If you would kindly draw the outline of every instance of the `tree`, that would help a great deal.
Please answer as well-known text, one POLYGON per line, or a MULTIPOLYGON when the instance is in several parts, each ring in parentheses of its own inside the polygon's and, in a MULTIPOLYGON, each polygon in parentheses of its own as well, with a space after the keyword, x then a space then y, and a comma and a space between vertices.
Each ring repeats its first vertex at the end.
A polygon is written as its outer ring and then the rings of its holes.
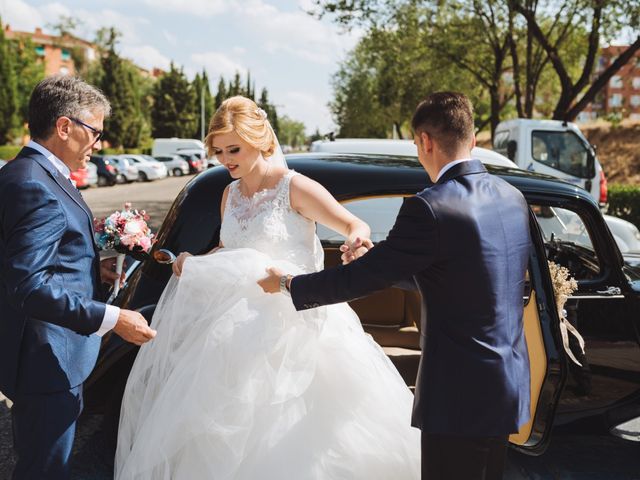
POLYGON ((139 75, 137 67, 119 57, 115 50, 119 34, 115 29, 111 28, 105 45, 107 49, 101 60, 103 74, 100 85, 102 90, 110 101, 112 109, 111 116, 105 119, 105 139, 115 147, 121 147, 130 148, 139 146, 143 129, 144 119, 141 108, 141 101, 137 78, 139 75))
POLYGON ((197 123, 196 104, 196 93, 187 79, 183 71, 178 69, 171 63, 169 72, 162 76, 157 83, 153 96, 152 121, 152 133, 154 138, 178 137, 189 138, 193 135, 197 123))
POLYGON ((217 91, 215 98, 215 109, 217 110, 225 99, 229 97, 228 96, 225 82, 223 77, 221 76, 218 84, 217 91))
POLYGON ((3 25, 0 19, 0 144, 6 143, 10 138, 10 132, 16 126, 18 109, 18 85, 13 58, 9 41, 5 38, 3 25))
POLYGON ((28 106, 31 93, 38 82, 45 77, 44 64, 39 58, 35 50, 33 42, 28 38, 21 38, 9 42, 10 49, 14 62, 14 69, 16 78, 17 98, 16 98, 18 106, 17 121, 18 125, 23 125, 27 123, 28 119, 28 106))
POLYGON ((193 83, 193 89, 196 95, 197 123, 193 138, 201 138, 201 132, 207 132, 208 123, 212 116, 214 103, 211 95, 209 81, 206 71, 203 69, 202 75, 196 74, 193 83), (204 106, 204 123, 202 123, 202 106, 204 106))
POLYGON ((279 136, 279 122, 276 107, 270 103, 268 96, 268 92, 266 88, 263 88, 261 94, 260 99, 258 102, 258 106, 264 110, 267 114, 268 119, 275 133, 279 136))
POLYGON ((553 115, 553 119, 573 120, 596 96, 612 77, 617 72, 640 50, 640 36, 638 32, 640 13, 640 3, 620 0, 566 0, 556 8, 551 14, 564 31, 570 31, 577 25, 587 25, 588 34, 582 45, 583 68, 577 77, 573 79, 565 58, 559 52, 558 44, 544 28, 536 2, 517 0, 510 0, 510 4, 514 10, 523 16, 532 35, 541 47, 556 73, 561 86, 561 90, 553 115), (632 43, 605 69, 593 77, 595 63, 601 44, 601 37, 610 38, 621 32, 625 28, 631 28, 635 33, 632 38, 632 43))
POLYGON ((284 145, 289 145, 294 148, 298 148, 305 143, 305 126, 302 122, 294 120, 285 115, 279 119, 279 127, 280 131, 279 136, 279 141, 284 145))

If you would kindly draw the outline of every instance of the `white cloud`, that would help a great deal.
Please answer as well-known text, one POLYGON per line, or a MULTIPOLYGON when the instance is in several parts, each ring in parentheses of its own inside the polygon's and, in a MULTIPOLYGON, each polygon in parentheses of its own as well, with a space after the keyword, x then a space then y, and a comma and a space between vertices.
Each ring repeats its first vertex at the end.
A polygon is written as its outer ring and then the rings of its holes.
POLYGON ((207 72, 210 79, 214 79, 222 75, 226 78, 233 76, 237 71, 242 75, 246 75, 247 68, 237 61, 225 54, 220 52, 210 51, 211 52, 195 53, 191 55, 191 60, 195 65, 195 71, 201 71, 203 67, 207 72))
POLYGON ((153 8, 165 11, 198 16, 203 16, 210 17, 225 12, 228 7, 230 2, 223 0, 144 0, 144 3, 153 8))
POLYGON ((163 35, 169 44, 173 46, 176 46, 178 42, 177 38, 178 37, 165 29, 163 29, 162 32, 163 35))
POLYGON ((266 51, 272 54, 281 53, 293 55, 308 61, 325 65, 331 64, 347 50, 353 47, 357 41, 359 35, 351 33, 340 34, 336 27, 326 22, 321 22, 304 12, 304 7, 294 11, 281 11, 276 7, 261 0, 250 0, 236 5, 236 11, 256 34, 266 51))
POLYGON ((170 59, 163 55, 159 50, 152 46, 148 45, 141 45, 139 46, 123 46, 121 49, 122 56, 130 59, 137 65, 148 70, 150 70, 156 67, 165 70, 169 70, 170 66, 170 59))
POLYGON ((302 121, 305 125, 308 134, 314 133, 317 127, 321 133, 326 133, 336 128, 331 120, 331 116, 326 99, 321 98, 308 92, 296 91, 290 91, 285 94, 279 103, 283 104, 282 112, 294 120, 302 121))
POLYGON ((41 9, 35 8, 20 0, 3 0, 1 4, 0 14, 4 24, 9 24, 13 30, 28 31, 32 31, 37 27, 43 27, 45 22, 41 9))

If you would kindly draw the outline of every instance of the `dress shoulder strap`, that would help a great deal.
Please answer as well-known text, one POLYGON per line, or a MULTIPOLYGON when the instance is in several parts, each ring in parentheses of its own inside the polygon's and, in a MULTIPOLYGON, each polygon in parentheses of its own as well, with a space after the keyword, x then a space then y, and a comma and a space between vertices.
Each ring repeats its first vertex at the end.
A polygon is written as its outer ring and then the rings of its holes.
POLYGON ((290 208, 290 183, 292 178, 297 175, 301 175, 293 170, 288 170, 284 175, 280 182, 280 186, 278 194, 278 198, 282 200, 290 208))

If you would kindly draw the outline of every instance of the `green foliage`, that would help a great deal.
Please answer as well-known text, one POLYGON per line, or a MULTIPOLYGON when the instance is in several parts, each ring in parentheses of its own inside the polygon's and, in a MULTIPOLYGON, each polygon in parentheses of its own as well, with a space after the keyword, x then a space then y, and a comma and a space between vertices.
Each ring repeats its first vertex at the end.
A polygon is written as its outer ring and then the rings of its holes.
POLYGON ((17 156, 22 147, 14 145, 0 145, 0 159, 7 160, 11 160, 17 156))
POLYGON ((608 204, 607 213, 631 222, 640 229, 640 186, 632 185, 609 184, 608 189, 608 204))
POLYGON ((29 39, 22 39, 19 41, 11 41, 11 55, 13 56, 16 75, 18 80, 17 85, 17 93, 19 124, 26 124, 28 119, 28 106, 31 93, 36 84, 45 77, 44 63, 39 60, 33 42, 29 39))
POLYGON ((19 106, 18 101, 18 81, 15 70, 14 57, 11 52, 10 42, 4 37, 4 27, 0 20, 0 144, 6 143, 10 138, 10 132, 17 124, 17 115, 19 106))
POLYGON ((157 83, 153 95, 153 104, 151 116, 152 120, 152 134, 154 138, 164 138, 173 137, 190 138, 193 134, 197 125, 196 102, 196 93, 182 70, 178 70, 172 63, 169 72, 162 76, 157 83))
POLYGON ((228 96, 226 86, 224 79, 224 78, 221 77, 218 84, 217 92, 215 96, 215 109, 217 110, 225 99, 229 97, 228 96))
POLYGON ((302 122, 294 120, 285 115, 279 119, 279 140, 282 145, 289 145, 294 148, 297 148, 304 144, 306 139, 305 132, 305 126, 302 122))
POLYGON ((139 74, 136 67, 129 62, 119 57, 115 50, 118 34, 112 27, 106 42, 107 50, 101 59, 103 74, 101 80, 100 87, 110 101, 112 109, 111 116, 105 120, 105 139, 114 147, 123 146, 127 148, 135 147, 140 143, 144 125, 144 118, 141 106, 139 83, 139 74))
POLYGON ((258 106, 264 110, 267 114, 268 120, 277 136, 279 137, 280 135, 279 121, 277 111, 275 105, 271 104, 268 97, 268 92, 266 88, 263 88, 261 94, 259 101, 257 102, 258 106))
POLYGON ((205 70, 203 70, 202 75, 196 73, 192 86, 197 98, 196 99, 197 123, 196 128, 192 136, 194 138, 201 138, 202 132, 206 135, 208 127, 208 124, 213 114, 214 101, 211 94, 208 76, 205 70), (204 110, 204 117, 203 119, 202 110, 204 110))

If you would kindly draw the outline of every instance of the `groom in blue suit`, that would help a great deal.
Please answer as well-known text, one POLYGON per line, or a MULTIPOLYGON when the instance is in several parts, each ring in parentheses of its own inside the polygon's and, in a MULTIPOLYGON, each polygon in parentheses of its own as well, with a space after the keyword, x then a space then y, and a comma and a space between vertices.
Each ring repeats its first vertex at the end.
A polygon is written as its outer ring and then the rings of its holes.
POLYGON ((109 103, 101 92, 76 77, 54 76, 41 81, 34 89, 29 103, 29 125, 32 141, 0 173, 0 390, 13 401, 12 414, 14 445, 18 459, 13 475, 14 480, 68 479, 70 474, 69 462, 75 431, 76 421, 82 409, 82 384, 94 367, 102 335, 111 330, 132 343, 141 344, 154 337, 155 333, 140 314, 101 303, 103 281, 113 282, 117 276, 106 264, 101 265, 93 237, 92 214, 70 179, 70 172, 85 167, 92 152, 100 148, 103 120, 110 110, 109 103))
POLYGON ((312 274, 290 277, 270 268, 270 276, 260 282, 265 291, 290 293, 296 308, 301 310, 358 298, 413 277, 423 298, 421 336, 422 355, 417 379, 412 424, 422 430, 422 478, 449 480, 502 479, 508 436, 528 420, 530 395, 528 354, 523 329, 523 301, 525 274, 531 247, 528 206, 520 192, 504 181, 488 173, 480 161, 471 158, 471 150, 475 143, 472 106, 464 94, 441 92, 431 95, 417 107, 412 123, 419 160, 435 185, 406 200, 388 237, 360 258, 346 265, 312 274))

